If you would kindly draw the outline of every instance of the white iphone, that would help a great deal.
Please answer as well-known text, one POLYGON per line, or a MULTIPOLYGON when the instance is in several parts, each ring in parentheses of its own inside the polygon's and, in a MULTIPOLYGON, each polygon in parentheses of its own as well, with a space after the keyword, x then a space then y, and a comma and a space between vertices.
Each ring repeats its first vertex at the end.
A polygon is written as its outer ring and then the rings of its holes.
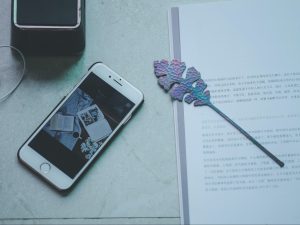
POLYGON ((65 97, 18 151, 18 159, 60 190, 68 190, 103 149, 120 128, 126 124, 143 101, 143 93, 137 89, 108 67, 101 63, 97 63, 88 70, 88 72, 74 89, 65 97))

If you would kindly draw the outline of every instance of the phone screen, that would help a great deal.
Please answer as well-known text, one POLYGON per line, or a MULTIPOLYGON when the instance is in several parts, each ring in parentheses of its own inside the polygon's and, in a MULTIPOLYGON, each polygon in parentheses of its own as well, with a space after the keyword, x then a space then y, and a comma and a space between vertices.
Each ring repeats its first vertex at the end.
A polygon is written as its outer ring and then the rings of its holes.
POLYGON ((78 22, 78 0, 16 0, 17 4, 17 24, 21 25, 36 26, 75 26, 78 22))
POLYGON ((32 140, 28 145, 71 178, 74 178, 83 167, 93 156, 120 123, 135 105, 134 103, 109 85, 96 75, 91 72, 84 81, 72 94, 68 99, 58 110, 40 131, 32 140))

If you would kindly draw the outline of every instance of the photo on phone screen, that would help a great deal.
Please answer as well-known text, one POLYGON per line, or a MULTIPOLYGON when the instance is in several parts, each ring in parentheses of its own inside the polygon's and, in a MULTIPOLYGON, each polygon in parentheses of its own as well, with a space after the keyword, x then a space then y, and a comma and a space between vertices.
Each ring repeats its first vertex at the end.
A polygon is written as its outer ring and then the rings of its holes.
POLYGON ((36 135, 29 144, 29 146, 49 161, 71 178, 73 178, 93 156, 135 105, 134 103, 109 85, 96 75, 91 72, 83 82, 71 95, 46 124, 36 135))

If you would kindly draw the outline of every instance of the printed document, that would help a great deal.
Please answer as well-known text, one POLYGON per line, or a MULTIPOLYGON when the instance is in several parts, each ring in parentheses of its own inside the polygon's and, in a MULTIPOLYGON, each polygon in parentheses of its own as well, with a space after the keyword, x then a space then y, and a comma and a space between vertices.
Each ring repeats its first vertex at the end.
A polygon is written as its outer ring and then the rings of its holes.
POLYGON ((181 206, 182 223, 187 224, 300 224, 300 45, 300 1, 288 0, 239 0, 233 1, 213 2, 182 6, 172 9, 170 16, 171 41, 173 56, 187 63, 187 67, 193 66, 200 72, 203 79, 207 82, 213 104, 254 137, 265 147, 286 164, 282 169, 226 121, 208 107, 195 107, 191 105, 174 103, 176 124, 181 206))

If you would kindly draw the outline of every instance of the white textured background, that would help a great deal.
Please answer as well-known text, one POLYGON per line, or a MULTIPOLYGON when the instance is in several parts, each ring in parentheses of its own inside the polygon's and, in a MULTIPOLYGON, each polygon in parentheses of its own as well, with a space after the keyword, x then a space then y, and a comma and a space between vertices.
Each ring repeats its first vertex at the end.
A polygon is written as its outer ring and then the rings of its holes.
MULTIPOLYGON (((176 160, 172 107, 170 99, 157 85, 152 66, 153 60, 169 58, 169 45, 167 12, 169 7, 183 3, 202 2, 194 0, 87 0, 87 44, 85 52, 81 58, 27 58, 28 66, 25 80, 13 95, 6 101, 0 104, 0 224, 163 224, 179 224, 179 215, 176 160), (90 169, 71 193, 65 196, 59 194, 17 162, 17 150, 57 103, 80 79, 92 63, 101 60, 145 93, 145 103, 135 117, 109 147, 105 153, 90 169)), ((9 44, 10 28, 10 0, 0 0, 0 44, 9 44)))

